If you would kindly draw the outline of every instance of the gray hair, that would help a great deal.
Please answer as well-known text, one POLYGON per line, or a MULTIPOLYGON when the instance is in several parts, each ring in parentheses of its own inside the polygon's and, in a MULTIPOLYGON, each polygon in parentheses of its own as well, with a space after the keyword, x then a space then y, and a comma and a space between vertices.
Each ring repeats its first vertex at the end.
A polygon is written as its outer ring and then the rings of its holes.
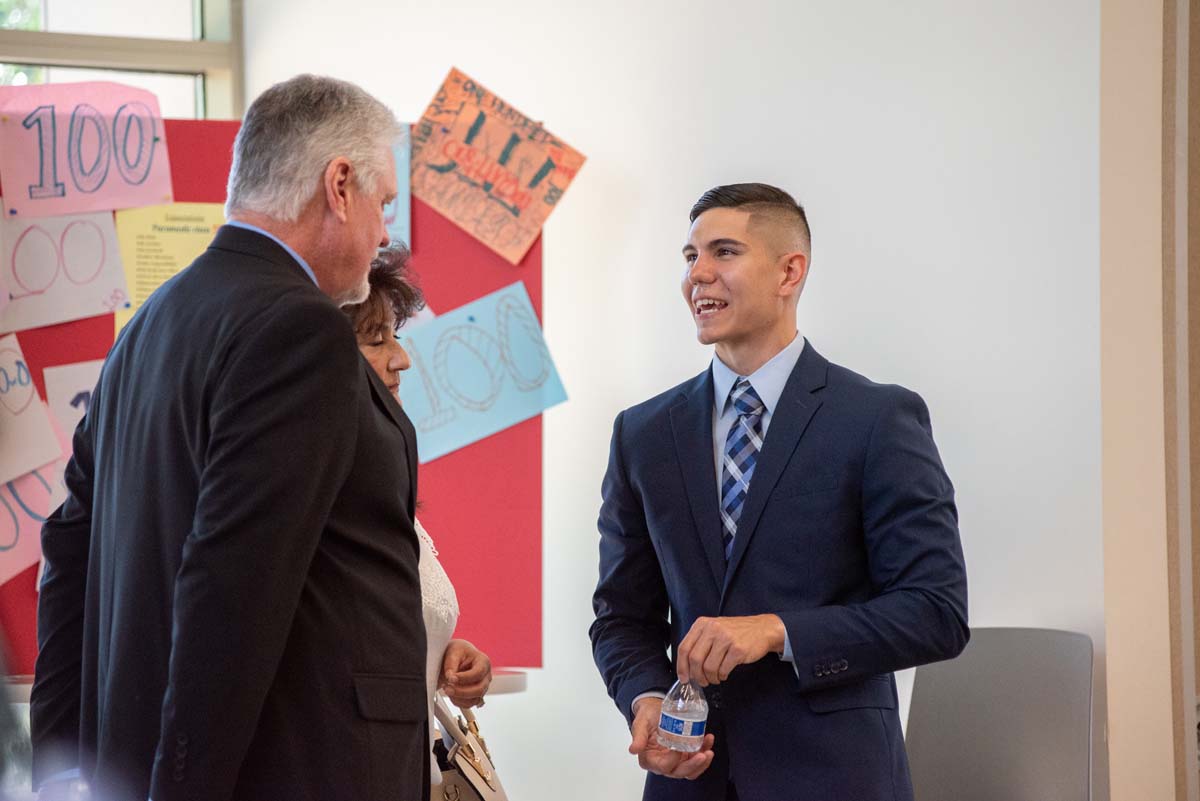
POLYGON ((225 208, 227 219, 239 211, 252 211, 282 221, 295 222, 319 186, 324 171, 332 160, 342 155, 350 161, 359 188, 373 194, 388 167, 385 154, 403 131, 392 110, 356 85, 332 78, 303 74, 270 87, 251 103, 235 140, 225 208))

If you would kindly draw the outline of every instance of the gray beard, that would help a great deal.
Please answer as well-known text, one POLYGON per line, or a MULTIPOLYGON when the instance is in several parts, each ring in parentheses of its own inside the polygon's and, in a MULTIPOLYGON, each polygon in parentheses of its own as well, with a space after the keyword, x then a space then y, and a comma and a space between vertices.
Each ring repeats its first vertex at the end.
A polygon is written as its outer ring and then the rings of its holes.
POLYGON ((368 279, 364 277, 363 281, 357 286, 352 289, 333 297, 334 302, 340 307, 350 305, 355 305, 364 302, 368 297, 370 293, 370 288, 368 279))

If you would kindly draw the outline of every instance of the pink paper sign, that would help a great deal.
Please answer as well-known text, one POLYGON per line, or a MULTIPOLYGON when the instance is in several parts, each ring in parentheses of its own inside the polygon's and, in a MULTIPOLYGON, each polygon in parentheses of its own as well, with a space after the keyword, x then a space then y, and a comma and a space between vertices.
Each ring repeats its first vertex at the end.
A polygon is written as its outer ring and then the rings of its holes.
MULTIPOLYGON (((41 560, 40 534, 42 525, 52 511, 58 507, 68 496, 63 476, 72 451, 71 440, 53 419, 51 425, 62 450, 61 458, 38 469, 0 485, 0 585, 41 560)), ((39 569, 38 586, 41 578, 39 569)))
POLYGON ((18 331, 112 312, 129 306, 125 274, 120 256, 112 212, 94 212, 86 214, 0 220, 0 279, 6 282, 11 302, 6 309, 0 310, 0 332, 18 331))
POLYGON ((110 82, 89 82, 0 88, 0 176, 9 217, 38 217, 167 203, 173 200, 166 140, 157 98, 150 92, 110 82))
POLYGON ((62 484, 63 461, 42 468, 0 485, 0 585, 38 562, 41 556, 40 535, 42 525, 48 516, 66 498, 62 484))
POLYGON ((15 334, 0 338, 0 482, 11 480, 58 459, 62 455, 61 443, 56 437, 46 406, 39 397, 30 370, 15 334))

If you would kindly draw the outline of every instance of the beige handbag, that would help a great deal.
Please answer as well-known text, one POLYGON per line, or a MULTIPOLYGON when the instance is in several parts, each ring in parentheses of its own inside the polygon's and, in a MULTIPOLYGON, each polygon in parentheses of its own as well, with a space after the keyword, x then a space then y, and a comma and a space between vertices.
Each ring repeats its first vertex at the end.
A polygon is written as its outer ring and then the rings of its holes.
POLYGON ((469 708, 460 710, 462 714, 456 718, 451 712, 447 701, 439 691, 434 698, 434 711, 441 728, 454 742, 448 753, 447 760, 450 767, 442 769, 442 784, 430 788, 431 801, 509 801, 496 773, 487 745, 480 733, 475 716, 469 708))

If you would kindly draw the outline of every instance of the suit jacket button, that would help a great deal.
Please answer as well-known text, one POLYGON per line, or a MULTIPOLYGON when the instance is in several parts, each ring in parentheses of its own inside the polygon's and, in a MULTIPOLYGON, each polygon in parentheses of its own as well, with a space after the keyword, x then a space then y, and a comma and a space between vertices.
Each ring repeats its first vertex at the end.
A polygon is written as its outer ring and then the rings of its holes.
POLYGON ((178 745, 182 746, 186 746, 188 742, 187 736, 183 734, 179 734, 176 739, 178 745))
POLYGON ((181 782, 184 777, 184 773, 182 769, 177 768, 173 774, 173 778, 175 782, 181 782))

